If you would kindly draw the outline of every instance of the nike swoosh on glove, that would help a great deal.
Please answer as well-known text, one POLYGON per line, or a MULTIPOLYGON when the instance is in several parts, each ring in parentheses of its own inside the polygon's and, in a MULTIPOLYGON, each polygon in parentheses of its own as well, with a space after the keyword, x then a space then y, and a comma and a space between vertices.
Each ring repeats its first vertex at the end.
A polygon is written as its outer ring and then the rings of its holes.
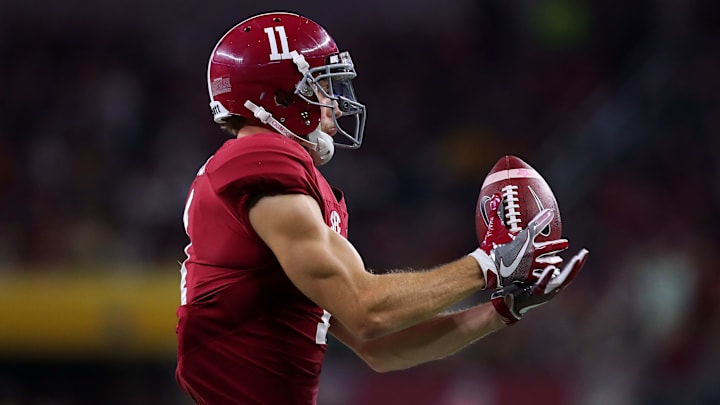
MULTIPOLYGON (((556 254, 568 248, 568 239, 561 239, 543 242, 534 241, 542 231, 553 219, 555 213, 550 209, 543 209, 535 216, 522 231, 514 235, 507 229, 498 214, 491 216, 486 234, 479 248, 472 252, 470 256, 474 257, 480 266, 485 280, 485 289, 508 286, 515 281, 530 282, 537 280, 540 272, 549 265, 559 265, 563 260, 556 254)), ((494 194, 490 201, 490 211, 498 213, 497 208, 502 201, 499 194, 494 194)))

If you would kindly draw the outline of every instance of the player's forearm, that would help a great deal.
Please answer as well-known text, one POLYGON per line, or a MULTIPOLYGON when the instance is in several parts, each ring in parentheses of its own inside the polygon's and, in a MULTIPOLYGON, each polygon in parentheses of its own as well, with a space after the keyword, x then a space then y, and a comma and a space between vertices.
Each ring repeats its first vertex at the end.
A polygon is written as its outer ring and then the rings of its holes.
POLYGON ((376 327, 367 337, 374 338, 393 333, 428 320, 477 291, 484 285, 481 273, 475 260, 467 257, 428 271, 389 273, 375 277, 371 286, 360 299, 361 305, 367 314, 368 319, 372 319, 376 327))
POLYGON ((368 342, 356 342, 354 349, 375 371, 384 372, 409 368, 427 362, 443 358, 456 352, 479 339, 504 327, 504 325, 490 303, 486 303, 456 313, 439 315, 427 321, 395 333, 368 342))
POLYGON ((409 272, 394 272, 378 275, 366 272, 360 256, 348 242, 329 231, 326 242, 321 239, 317 242, 288 245, 284 252, 295 250, 295 254, 289 255, 295 260, 281 261, 298 288, 345 325, 348 331, 358 339, 369 340, 396 332, 427 320, 452 306, 484 286, 482 274, 476 260, 468 256, 430 270, 409 272), (314 275, 308 280, 307 274, 314 275), (328 255, 328 250, 335 254, 328 255))

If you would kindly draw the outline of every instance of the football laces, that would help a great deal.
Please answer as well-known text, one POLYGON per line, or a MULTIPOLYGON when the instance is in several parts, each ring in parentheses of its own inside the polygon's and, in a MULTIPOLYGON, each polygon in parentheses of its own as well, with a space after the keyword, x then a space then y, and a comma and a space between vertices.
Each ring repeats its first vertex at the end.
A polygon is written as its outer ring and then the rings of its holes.
POLYGON ((518 210, 520 209, 518 193, 518 186, 514 185, 507 185, 502 188, 501 191, 504 209, 505 225, 511 233, 518 233, 523 229, 520 227, 521 221, 521 215, 518 210))

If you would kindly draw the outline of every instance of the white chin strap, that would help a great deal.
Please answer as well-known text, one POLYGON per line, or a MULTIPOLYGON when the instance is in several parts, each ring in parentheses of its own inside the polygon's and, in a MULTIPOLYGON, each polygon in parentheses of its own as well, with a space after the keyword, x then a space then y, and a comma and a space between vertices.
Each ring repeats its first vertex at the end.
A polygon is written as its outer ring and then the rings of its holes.
POLYGON ((320 130, 319 126, 315 130, 307 135, 309 141, 315 145, 308 149, 315 165, 318 166, 324 165, 330 161, 334 155, 335 149, 333 138, 329 135, 320 130))
POLYGON ((308 140, 294 133, 274 118, 271 113, 267 112, 264 108, 255 104, 248 99, 243 105, 252 112, 255 118, 259 119, 263 123, 269 125, 278 132, 287 137, 295 140, 308 149, 315 165, 320 166, 326 164, 332 159, 335 150, 333 141, 331 136, 321 131, 319 126, 315 130, 308 134, 308 140))

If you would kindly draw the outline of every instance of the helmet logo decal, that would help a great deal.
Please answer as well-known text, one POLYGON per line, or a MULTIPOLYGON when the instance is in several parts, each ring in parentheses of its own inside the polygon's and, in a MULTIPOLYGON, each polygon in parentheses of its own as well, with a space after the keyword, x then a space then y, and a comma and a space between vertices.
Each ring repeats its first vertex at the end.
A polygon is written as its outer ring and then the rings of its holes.
POLYGON ((278 52, 278 46, 275 34, 272 27, 265 28, 264 31, 267 35, 270 48, 270 52, 269 56, 271 61, 283 60, 288 59, 292 59, 292 54, 290 53, 287 35, 284 26, 275 26, 274 31, 277 32, 280 42, 281 53, 278 52))
POLYGON ((211 92, 213 97, 223 94, 228 93, 232 91, 231 85, 229 77, 220 77, 215 79, 211 83, 211 92))

